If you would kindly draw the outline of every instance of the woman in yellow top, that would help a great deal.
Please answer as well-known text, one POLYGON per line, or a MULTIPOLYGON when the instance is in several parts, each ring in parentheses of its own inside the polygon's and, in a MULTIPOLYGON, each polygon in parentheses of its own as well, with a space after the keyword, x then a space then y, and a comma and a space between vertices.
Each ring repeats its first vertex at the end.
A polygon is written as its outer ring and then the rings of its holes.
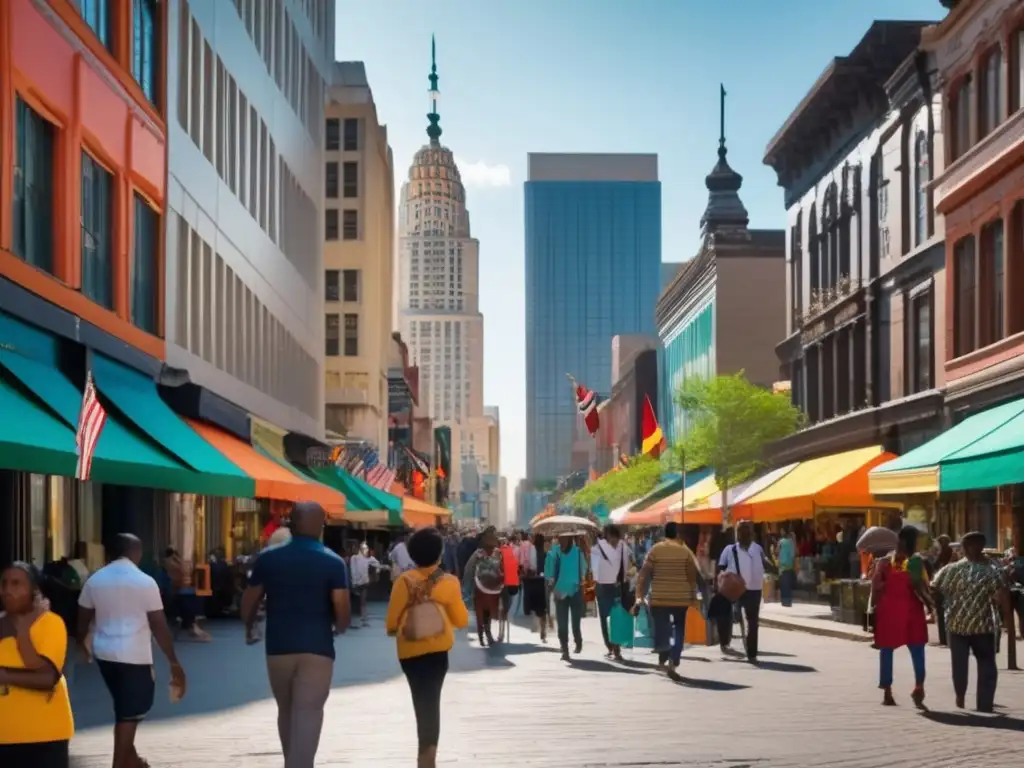
POLYGON ((387 635, 396 637, 399 660, 410 687, 417 726, 419 745, 418 768, 434 768, 440 729, 440 705, 441 691, 448 668, 448 653, 454 645, 454 630, 465 628, 469 622, 469 613, 462 599, 460 583, 455 576, 441 573, 432 576, 439 569, 445 543, 439 531, 432 527, 419 530, 409 538, 406 544, 409 556, 417 567, 402 574, 393 584, 386 621, 387 635), (410 590, 416 592, 429 588, 428 600, 436 604, 443 619, 443 631, 437 635, 417 640, 406 638, 404 631, 410 606, 410 590), (429 579, 433 586, 422 584, 429 579))
POLYGON ((40 596, 35 573, 29 564, 18 562, 6 568, 0 577, 0 598, 4 612, 0 614, 0 765, 4 768, 67 768, 69 764, 69 743, 74 731, 73 718, 66 683, 62 673, 67 653, 67 632, 63 619, 40 605, 40 596))

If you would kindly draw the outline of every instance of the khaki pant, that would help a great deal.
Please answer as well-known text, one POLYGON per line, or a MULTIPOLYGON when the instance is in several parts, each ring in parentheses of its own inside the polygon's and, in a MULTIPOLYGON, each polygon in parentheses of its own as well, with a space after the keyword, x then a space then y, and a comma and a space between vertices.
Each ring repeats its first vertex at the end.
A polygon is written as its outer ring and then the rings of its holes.
POLYGON ((313 768, 323 723, 324 707, 330 691, 333 671, 333 659, 313 654, 268 655, 267 662, 270 685, 278 707, 278 728, 286 768, 313 768))

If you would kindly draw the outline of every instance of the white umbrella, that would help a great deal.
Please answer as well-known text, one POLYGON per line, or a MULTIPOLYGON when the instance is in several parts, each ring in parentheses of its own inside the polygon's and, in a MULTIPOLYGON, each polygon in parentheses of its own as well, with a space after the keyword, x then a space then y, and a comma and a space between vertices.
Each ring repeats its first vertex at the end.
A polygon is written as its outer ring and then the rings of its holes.
POLYGON ((595 523, 586 518, 569 515, 555 515, 537 522, 533 527, 534 532, 550 536, 566 532, 574 532, 579 531, 580 533, 595 532, 599 529, 595 523))

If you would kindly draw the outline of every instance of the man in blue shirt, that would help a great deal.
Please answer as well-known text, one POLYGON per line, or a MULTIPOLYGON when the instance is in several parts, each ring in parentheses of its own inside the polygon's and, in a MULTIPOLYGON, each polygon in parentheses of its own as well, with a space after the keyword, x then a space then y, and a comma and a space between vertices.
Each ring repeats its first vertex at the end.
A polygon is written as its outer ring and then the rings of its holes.
POLYGON ((258 642, 255 628, 259 605, 266 597, 266 651, 270 685, 278 706, 278 727, 286 768, 313 768, 323 722, 323 710, 330 691, 335 657, 334 638, 348 628, 350 620, 349 579, 344 561, 320 542, 326 514, 316 502, 298 502, 291 512, 292 539, 285 544, 269 548, 259 555, 254 565, 241 607, 248 643, 258 642))
POLYGON ((563 660, 569 661, 569 622, 571 616, 573 637, 575 644, 575 654, 581 653, 583 644, 581 626, 581 621, 584 607, 583 590, 583 581, 588 569, 585 557, 574 541, 574 534, 566 533, 559 536, 559 548, 553 547, 545 565, 545 576, 551 585, 555 603, 558 634, 563 660))

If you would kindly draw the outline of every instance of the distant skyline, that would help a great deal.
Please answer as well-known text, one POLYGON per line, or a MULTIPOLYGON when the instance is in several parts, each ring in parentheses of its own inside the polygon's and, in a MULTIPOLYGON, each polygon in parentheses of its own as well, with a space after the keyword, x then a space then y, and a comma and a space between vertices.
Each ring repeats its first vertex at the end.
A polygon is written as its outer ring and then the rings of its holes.
POLYGON ((502 471, 512 487, 526 474, 523 202, 527 152, 657 152, 662 186, 663 262, 681 262, 693 257, 700 237, 699 220, 707 200, 704 178, 716 162, 720 83, 728 92, 725 130, 731 166, 745 178, 740 194, 749 212, 751 228, 783 228, 785 210, 773 170, 761 164, 765 146, 834 57, 847 55, 874 19, 938 20, 945 12, 938 0, 861 0, 849 2, 733 0, 729 5, 656 0, 630 5, 604 0, 527 0, 507 5, 454 0, 400 4, 391 2, 346 5, 336 20, 336 58, 364 61, 381 122, 386 124, 395 159, 396 189, 416 150, 426 142, 431 34, 437 37, 442 143, 454 151, 465 185, 474 235, 480 240, 481 308, 485 316, 484 400, 502 410, 502 471))

